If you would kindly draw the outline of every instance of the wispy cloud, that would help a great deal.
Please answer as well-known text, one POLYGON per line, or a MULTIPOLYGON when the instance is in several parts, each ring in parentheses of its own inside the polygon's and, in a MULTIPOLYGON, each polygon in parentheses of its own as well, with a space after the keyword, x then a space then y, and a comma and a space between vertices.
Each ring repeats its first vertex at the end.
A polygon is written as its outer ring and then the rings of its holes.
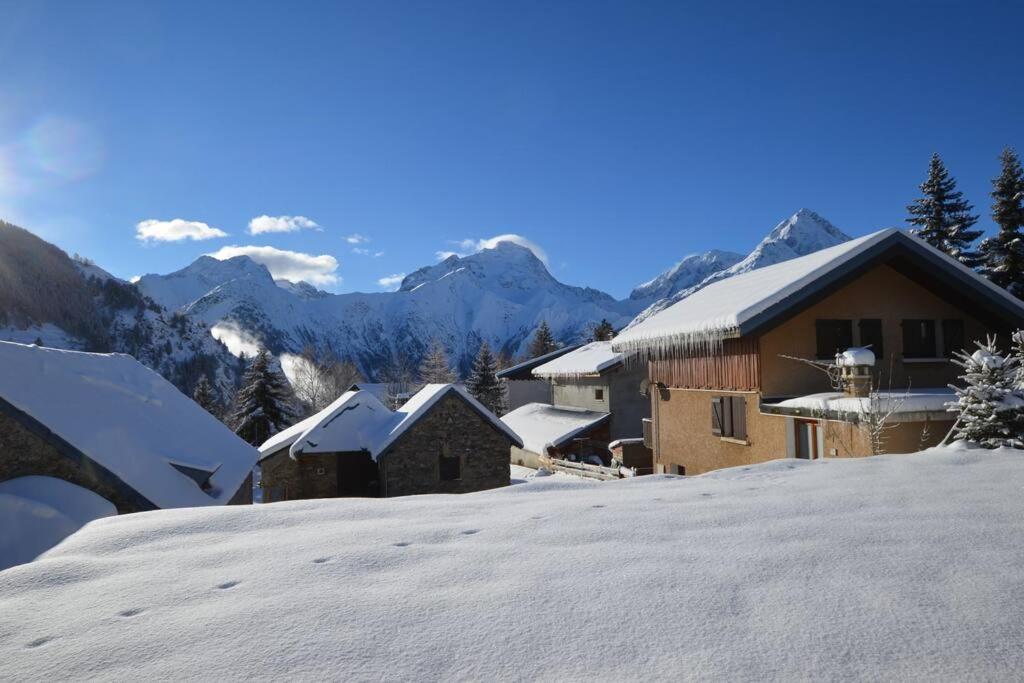
POLYGON ((358 233, 355 233, 348 235, 344 238, 348 243, 354 245, 367 243, 371 240, 367 237, 358 233))
POLYGON ((358 247, 353 247, 352 252, 359 255, 368 255, 371 253, 369 249, 358 247))
POLYGON ((304 216, 276 216, 262 215, 250 220, 248 227, 249 233, 254 235, 266 233, 293 232, 305 229, 314 229, 319 230, 320 226, 314 221, 304 216))
POLYGON ((232 245, 223 247, 209 256, 222 260, 244 255, 266 266, 275 279, 284 279, 292 281, 305 281, 317 286, 333 285, 341 282, 341 277, 336 273, 339 264, 336 258, 328 254, 316 255, 280 249, 268 246, 257 246, 253 245, 239 246, 232 245))
POLYGON ((454 255, 461 257, 487 249, 492 249, 502 242, 514 243, 531 250, 537 258, 548 265, 548 257, 545 251, 534 242, 520 235, 510 233, 482 239, 466 239, 452 242, 457 248, 435 252, 437 259, 442 260, 454 255))
POLYGON ((228 233, 200 221, 191 221, 178 218, 170 220, 164 220, 150 219, 139 222, 136 226, 136 239, 141 241, 174 242, 188 239, 196 241, 225 237, 228 233))
POLYGON ((399 273, 379 278, 377 282, 382 287, 389 290, 394 291, 398 289, 406 275, 405 273, 399 273))

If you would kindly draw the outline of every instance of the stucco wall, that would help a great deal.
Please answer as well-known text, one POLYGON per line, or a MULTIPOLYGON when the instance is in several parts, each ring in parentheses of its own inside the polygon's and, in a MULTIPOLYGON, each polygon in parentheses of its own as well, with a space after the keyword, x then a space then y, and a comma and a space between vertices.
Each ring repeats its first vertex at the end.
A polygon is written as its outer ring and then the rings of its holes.
POLYGON ((507 380, 506 384, 508 396, 508 410, 511 411, 530 403, 540 403, 549 404, 551 400, 550 386, 546 380, 536 380, 507 380))
POLYGON ((943 387, 956 381, 959 368, 947 361, 932 363, 904 363, 902 359, 902 319, 929 319, 937 321, 938 353, 942 353, 941 319, 964 319, 965 343, 973 349, 973 340, 982 338, 993 330, 987 330, 968 313, 948 303, 888 266, 881 265, 760 337, 761 371, 761 389, 764 396, 794 396, 830 390, 826 378, 820 371, 799 362, 780 358, 780 354, 814 359, 816 352, 816 319, 852 319, 854 344, 859 344, 858 319, 882 319, 884 358, 878 360, 877 369, 882 375, 878 381, 883 389, 889 387, 889 368, 892 361, 892 387, 899 388, 943 387))
POLYGON ((651 406, 649 398, 640 392, 640 386, 646 375, 646 367, 639 363, 631 367, 623 367, 608 375, 611 394, 611 411, 610 440, 641 437, 643 432, 642 420, 651 416, 651 406))
POLYGON ((382 495, 391 496, 433 493, 462 493, 506 486, 510 483, 509 459, 511 440, 454 393, 449 394, 433 407, 430 412, 398 439, 379 459, 382 478, 382 495), (440 480, 440 457, 446 443, 448 453, 461 459, 461 475, 458 480, 444 481, 440 480))
POLYGON ((601 377, 581 377, 570 379, 566 378, 553 380, 552 385, 553 405, 575 407, 600 412, 610 412, 610 387, 607 378, 601 377), (599 400, 595 397, 597 389, 603 391, 603 398, 599 400))

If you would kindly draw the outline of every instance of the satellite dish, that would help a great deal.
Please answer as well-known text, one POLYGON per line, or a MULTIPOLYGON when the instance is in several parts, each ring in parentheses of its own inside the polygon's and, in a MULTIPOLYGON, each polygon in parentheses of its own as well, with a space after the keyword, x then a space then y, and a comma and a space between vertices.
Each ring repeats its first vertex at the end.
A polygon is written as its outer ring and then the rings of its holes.
POLYGON ((650 381, 648 378, 644 378, 639 385, 639 390, 641 395, 648 397, 650 396, 650 381))

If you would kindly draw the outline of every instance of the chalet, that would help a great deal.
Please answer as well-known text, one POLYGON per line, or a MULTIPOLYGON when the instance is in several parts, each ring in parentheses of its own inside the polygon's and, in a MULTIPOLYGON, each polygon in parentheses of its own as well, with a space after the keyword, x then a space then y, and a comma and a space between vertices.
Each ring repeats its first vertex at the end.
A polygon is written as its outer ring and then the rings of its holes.
POLYGON ((0 342, 0 483, 31 476, 58 479, 94 493, 112 504, 120 514, 165 508, 252 503, 252 472, 258 453, 217 420, 156 373, 127 355, 87 353, 0 342))
POLYGON ((392 411, 370 390, 347 391, 327 408, 272 437, 259 448, 263 502, 350 496, 394 496, 431 493, 463 493, 509 485, 509 447, 523 445, 518 436, 467 392, 464 387, 452 384, 429 384, 409 399, 400 409, 392 411))
POLYGON ((496 373, 498 378, 503 381, 506 389, 507 409, 511 411, 530 403, 551 403, 551 389, 547 381, 532 374, 534 369, 579 348, 579 345, 565 347, 517 364, 496 373))
POLYGON ((644 431, 653 448, 656 471, 690 474, 784 457, 860 456, 880 452, 911 452, 940 441, 951 427, 952 418, 943 405, 953 397, 946 385, 957 382, 958 367, 949 362, 953 353, 992 333, 1008 342, 1010 331, 1024 325, 1024 303, 919 239, 890 228, 809 255, 716 282, 621 333, 611 345, 646 367, 651 385, 652 424, 644 431))

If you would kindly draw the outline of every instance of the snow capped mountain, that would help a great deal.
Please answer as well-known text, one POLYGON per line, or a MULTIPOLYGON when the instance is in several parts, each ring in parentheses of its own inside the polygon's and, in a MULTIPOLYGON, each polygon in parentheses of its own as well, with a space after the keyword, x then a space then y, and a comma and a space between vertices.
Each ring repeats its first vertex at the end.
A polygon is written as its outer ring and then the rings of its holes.
POLYGON ((670 297, 678 292, 689 288, 699 283, 710 275, 733 265, 744 258, 742 254, 718 250, 710 250, 703 253, 686 256, 672 268, 653 279, 636 287, 630 294, 630 299, 648 304, 658 300, 670 297))
MULTIPOLYGON (((634 325, 714 282, 769 265, 779 263, 845 242, 851 238, 815 212, 803 207, 789 218, 781 222, 744 258, 727 267, 710 274, 695 284, 658 299, 639 314, 629 325, 634 325)), ((666 274, 648 284, 652 284, 669 274, 666 274)), ((635 292, 647 286, 642 284, 635 292)))
POLYGON ((137 285, 150 298, 211 328, 229 347, 243 348, 246 343, 261 343, 275 353, 297 353, 309 345, 355 362, 370 378, 380 378, 390 368, 401 366, 415 368, 433 338, 442 341, 455 365, 466 371, 482 340, 512 355, 522 354, 538 324, 546 319, 556 338, 566 343, 579 341, 590 325, 605 318, 618 327, 627 323, 639 308, 636 302, 620 302, 598 290, 565 285, 554 278, 531 250, 508 241, 465 257, 453 256, 408 275, 397 292, 330 294, 299 285, 275 283, 267 269, 242 256, 220 262, 204 256, 186 268, 166 276, 147 275, 137 285))

